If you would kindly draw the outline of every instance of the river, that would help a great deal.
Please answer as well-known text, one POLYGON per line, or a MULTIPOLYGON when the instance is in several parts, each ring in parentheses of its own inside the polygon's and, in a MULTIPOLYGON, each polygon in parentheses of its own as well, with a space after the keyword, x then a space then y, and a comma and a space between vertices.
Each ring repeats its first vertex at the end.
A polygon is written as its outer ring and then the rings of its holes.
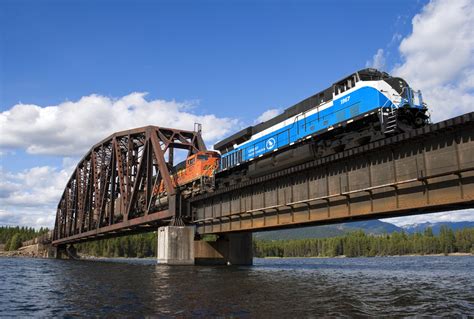
POLYGON ((151 259, 134 259, 82 261, 17 258, 0 258, 0 317, 7 317, 112 317, 205 318, 214 317, 255 318, 281 318, 386 316, 395 317, 423 315, 428 316, 457 316, 474 315, 474 256, 449 257, 413 257, 298 259, 255 259, 252 267, 222 267, 178 266, 170 267, 158 265, 151 259))

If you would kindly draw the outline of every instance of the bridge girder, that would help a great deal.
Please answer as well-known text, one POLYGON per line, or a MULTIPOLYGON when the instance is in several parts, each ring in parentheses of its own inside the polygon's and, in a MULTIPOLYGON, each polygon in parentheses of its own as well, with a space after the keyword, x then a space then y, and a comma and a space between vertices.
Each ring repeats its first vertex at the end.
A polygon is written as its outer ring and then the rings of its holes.
POLYGON ((380 218, 395 217, 452 210, 474 208, 474 112, 461 116, 325 157, 301 164, 241 183, 221 188, 212 193, 191 198, 190 206, 192 219, 199 234, 218 234, 234 232, 260 231, 380 218))

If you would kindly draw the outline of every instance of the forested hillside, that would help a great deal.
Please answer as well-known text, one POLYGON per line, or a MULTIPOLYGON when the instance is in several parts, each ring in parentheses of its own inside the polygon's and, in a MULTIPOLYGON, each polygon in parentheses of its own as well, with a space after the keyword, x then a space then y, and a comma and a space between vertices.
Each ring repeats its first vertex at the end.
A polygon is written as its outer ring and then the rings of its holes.
POLYGON ((403 229, 393 224, 376 220, 353 222, 327 225, 303 227, 268 231, 255 233, 253 238, 260 240, 286 240, 303 239, 326 238, 340 236, 359 230, 363 231, 367 234, 372 234, 376 235, 389 234, 393 232, 402 231, 403 229))
POLYGON ((29 240, 44 234, 50 230, 47 228, 40 228, 38 231, 33 228, 23 227, 15 226, 17 227, 8 227, 2 226, 0 229, 0 244, 3 244, 5 250, 15 250, 21 247, 22 242, 29 240))
MULTIPOLYGON (((367 256, 381 256, 414 254, 467 253, 474 253, 474 228, 453 231, 446 227, 442 227, 439 235, 434 235, 431 228, 426 229, 423 233, 408 234, 404 232, 399 232, 383 235, 369 235, 362 231, 356 231, 345 235, 329 238, 286 240, 271 241, 254 239, 254 256, 259 257, 331 257, 343 255, 348 257, 367 256)), ((149 257, 156 256, 156 246, 157 240, 156 233, 149 233, 89 242, 76 245, 78 252, 87 255, 110 257, 149 257)))
POLYGON ((446 227, 442 227, 438 236, 434 235, 431 228, 427 228, 423 233, 407 234, 404 232, 396 232, 389 235, 368 235, 362 231, 357 231, 346 235, 331 238, 319 239, 284 240, 270 241, 255 241, 254 246, 254 255, 257 257, 330 257, 341 256, 354 257, 365 256, 369 257, 376 256, 383 256, 417 254, 425 255, 423 254, 474 253, 474 228, 453 231, 446 227))
MULTIPOLYGON (((266 240, 254 239, 254 256, 259 257, 326 257, 343 256, 351 257, 364 256, 382 256, 416 254, 474 253, 474 228, 467 228, 454 231, 446 226, 442 226, 436 235, 430 227, 421 232, 409 234, 404 231, 381 235, 368 234, 360 230, 334 237, 328 238, 298 239, 292 240, 266 240)), ((83 243, 76 245, 78 252, 87 255, 109 257, 149 257, 156 256, 157 244, 157 234, 153 232, 83 243)), ((22 242, 48 232, 48 228, 37 230, 25 227, 0 227, 0 244, 4 245, 4 250, 14 250, 20 248, 22 242)))
POLYGON ((156 256, 157 246, 157 236, 156 231, 152 233, 149 233, 133 235, 95 241, 87 242, 75 245, 78 252, 86 255, 106 257, 137 257, 139 258, 156 256))

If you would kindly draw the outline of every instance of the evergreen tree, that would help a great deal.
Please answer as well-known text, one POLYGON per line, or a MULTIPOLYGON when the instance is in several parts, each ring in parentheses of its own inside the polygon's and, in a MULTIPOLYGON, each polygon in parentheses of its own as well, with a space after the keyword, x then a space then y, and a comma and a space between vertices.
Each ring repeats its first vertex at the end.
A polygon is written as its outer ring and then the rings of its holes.
POLYGON ((348 257, 369 256, 404 255, 409 254, 433 254, 457 252, 470 253, 474 252, 474 228, 459 230, 455 232, 448 228, 446 228, 441 231, 439 236, 434 236, 432 229, 428 229, 422 233, 417 233, 409 235, 403 232, 380 236, 372 235, 368 235, 361 231, 358 231, 337 237, 318 239, 265 241, 258 240, 254 241, 254 256, 259 257, 308 257, 312 256, 329 257, 344 255, 348 257))
POLYGON ((15 250, 19 249, 22 245, 22 240, 20 234, 21 233, 18 233, 14 234, 9 244, 8 250, 15 250))

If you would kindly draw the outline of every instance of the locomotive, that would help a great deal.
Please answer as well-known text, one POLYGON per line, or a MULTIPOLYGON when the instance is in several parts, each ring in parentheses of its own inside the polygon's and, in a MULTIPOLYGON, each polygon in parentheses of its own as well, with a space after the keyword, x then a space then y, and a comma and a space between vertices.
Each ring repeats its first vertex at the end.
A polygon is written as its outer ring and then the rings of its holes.
MULTIPOLYGON (((172 171, 171 180, 174 187, 180 189, 181 195, 185 198, 208 191, 212 191, 215 184, 214 182, 215 174, 219 166, 220 157, 219 153, 212 151, 201 151, 189 156, 185 161, 181 162, 174 167, 172 171)), ((161 180, 159 184, 154 187, 153 194, 156 199, 155 202, 155 206, 166 205, 168 199, 163 180, 161 180)))
MULTIPOLYGON (((288 108, 280 115, 254 126, 250 126, 215 144, 214 149, 220 153, 209 151, 204 154, 195 154, 174 168, 176 172, 173 176, 173 181, 185 197, 191 196, 214 189, 214 183, 228 185, 265 174, 272 171, 279 170, 384 138, 384 137, 424 126, 430 121, 427 106, 423 101, 421 92, 413 90, 404 79, 391 76, 387 73, 370 67, 356 72, 336 82, 328 88, 288 108), (206 155, 206 163, 194 164, 206 155)), ((164 188, 162 182, 155 193, 164 195, 164 188)))
POLYGON ((264 174, 272 170, 281 169, 319 157, 331 154, 381 139, 388 135, 396 134, 426 125, 430 121, 426 105, 423 101, 421 92, 413 90, 404 79, 391 76, 387 73, 369 67, 356 72, 336 82, 331 86, 285 110, 282 114, 255 126, 248 127, 221 141, 213 147, 222 154, 219 172, 232 171, 232 173, 223 174, 223 180, 230 175, 234 178, 240 179, 239 175, 256 176, 264 174), (243 165, 246 166, 244 172, 240 169, 236 172, 236 168, 243 165))

